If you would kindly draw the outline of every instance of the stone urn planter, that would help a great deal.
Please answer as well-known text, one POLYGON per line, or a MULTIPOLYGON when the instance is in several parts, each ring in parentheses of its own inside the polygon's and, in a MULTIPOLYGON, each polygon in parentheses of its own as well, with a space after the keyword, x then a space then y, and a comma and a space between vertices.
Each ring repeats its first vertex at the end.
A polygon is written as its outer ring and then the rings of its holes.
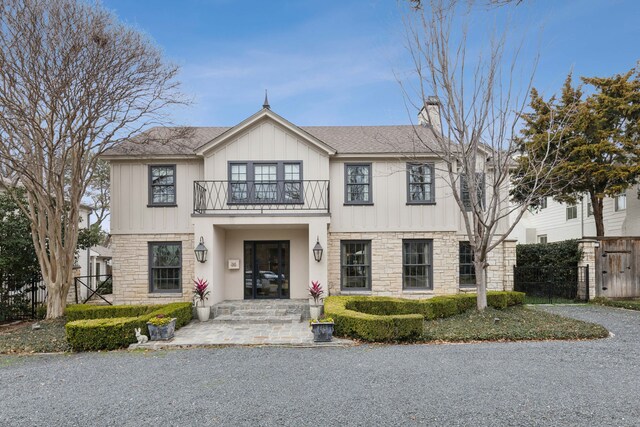
MULTIPOLYGON (((168 323, 162 324, 158 324, 158 318, 152 318, 147 324, 151 341, 166 340, 171 340, 174 336, 175 330, 176 318, 171 318, 168 323)), ((169 319, 167 318, 159 318, 162 319, 169 319)))
POLYGON ((318 319, 321 317, 322 313, 323 305, 321 304, 310 304, 310 318, 313 319, 318 319))
POLYGON ((203 306, 198 306, 197 308, 196 306, 197 315, 200 322, 205 322, 209 320, 211 309, 209 306, 201 307, 203 306))
POLYGON ((313 322, 310 323, 314 337, 314 342, 328 342, 332 341, 332 337, 334 329, 334 323, 330 318, 325 320, 313 322))

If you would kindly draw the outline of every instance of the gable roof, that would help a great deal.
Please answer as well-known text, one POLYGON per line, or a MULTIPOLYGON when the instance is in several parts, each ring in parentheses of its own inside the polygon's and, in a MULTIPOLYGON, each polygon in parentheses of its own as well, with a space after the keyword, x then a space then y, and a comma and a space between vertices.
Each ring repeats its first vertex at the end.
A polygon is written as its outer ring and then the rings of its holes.
POLYGON ((194 156, 200 155, 241 132, 253 124, 266 118, 272 119, 329 154, 394 154, 429 153, 435 150, 436 145, 430 130, 419 126, 408 125, 382 126, 297 126, 268 109, 262 109, 234 127, 197 127, 189 128, 155 127, 139 135, 133 139, 110 149, 103 154, 104 158, 115 157, 194 156), (186 129, 185 132, 177 133, 180 129, 186 129))

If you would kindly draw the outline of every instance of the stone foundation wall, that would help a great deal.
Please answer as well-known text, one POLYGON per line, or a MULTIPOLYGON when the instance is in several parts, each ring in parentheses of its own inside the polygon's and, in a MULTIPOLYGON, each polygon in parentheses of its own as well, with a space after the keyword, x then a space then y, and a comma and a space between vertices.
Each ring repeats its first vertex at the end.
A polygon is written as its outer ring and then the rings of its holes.
POLYGON ((195 256, 193 251, 194 245, 193 234, 138 234, 134 235, 112 235, 112 242, 113 254, 112 265, 114 304, 162 304, 183 301, 191 301, 193 294, 192 282, 194 273, 195 256), (182 241, 182 291, 178 293, 149 293, 149 275, 148 262, 149 254, 148 243, 155 241, 182 241))
MULTIPOLYGON (((411 298, 426 298, 438 295, 447 295, 465 291, 475 292, 475 288, 461 290, 459 286, 459 241, 465 239, 454 232, 381 232, 377 233, 329 233, 328 241, 329 295, 359 294, 411 298), (402 285, 402 239, 433 239, 433 290, 403 290, 402 285), (372 282, 371 291, 341 291, 341 251, 340 240, 371 240, 371 266, 372 282)), ((489 256, 488 283, 488 290, 513 290, 513 265, 515 265, 515 241, 507 241, 495 248, 489 256)))

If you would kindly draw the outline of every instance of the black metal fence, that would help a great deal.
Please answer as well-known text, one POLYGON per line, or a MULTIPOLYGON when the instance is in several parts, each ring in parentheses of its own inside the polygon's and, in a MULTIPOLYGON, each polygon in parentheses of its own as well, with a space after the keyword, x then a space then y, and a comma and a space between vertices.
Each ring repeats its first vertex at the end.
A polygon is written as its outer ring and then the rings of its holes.
POLYGON ((32 319, 37 317, 37 310, 39 306, 45 304, 47 295, 46 287, 40 276, 35 276, 28 278, 22 278, 18 279, 8 274, 2 274, 0 271, 0 322, 4 322, 18 320, 32 319))
POLYGON ((584 267, 572 266, 544 266, 526 267, 514 266, 514 290, 526 293, 526 303, 567 303, 588 300, 589 279, 588 266, 584 267), (580 288, 584 292, 579 292, 580 288))

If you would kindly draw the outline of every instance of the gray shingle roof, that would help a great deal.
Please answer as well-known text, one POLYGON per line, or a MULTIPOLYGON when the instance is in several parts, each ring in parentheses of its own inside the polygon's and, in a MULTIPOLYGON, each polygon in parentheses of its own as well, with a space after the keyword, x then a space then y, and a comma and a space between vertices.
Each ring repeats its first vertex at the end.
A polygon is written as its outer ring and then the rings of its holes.
MULTIPOLYGON (((336 150, 338 154, 409 153, 427 153, 431 151, 425 147, 425 143, 433 147, 432 137, 429 130, 418 126, 414 128, 410 125, 398 125, 396 126, 303 126, 299 128, 315 137, 336 150)), ((219 136, 231 128, 227 127, 164 128, 155 127, 137 136, 134 141, 124 143, 107 151, 105 155, 157 156, 166 155, 193 155, 197 148, 219 136)))

